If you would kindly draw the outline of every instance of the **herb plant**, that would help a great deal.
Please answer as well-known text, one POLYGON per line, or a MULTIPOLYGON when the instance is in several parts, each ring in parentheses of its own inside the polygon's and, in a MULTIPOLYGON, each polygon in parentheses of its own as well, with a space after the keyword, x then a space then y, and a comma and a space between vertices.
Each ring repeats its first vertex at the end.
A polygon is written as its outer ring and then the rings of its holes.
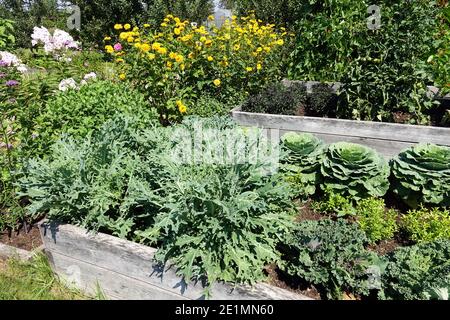
POLYGON ((403 226, 410 236, 411 240, 418 242, 428 242, 438 240, 450 240, 450 212, 444 209, 434 208, 429 209, 422 207, 418 209, 409 211, 402 219, 403 226))

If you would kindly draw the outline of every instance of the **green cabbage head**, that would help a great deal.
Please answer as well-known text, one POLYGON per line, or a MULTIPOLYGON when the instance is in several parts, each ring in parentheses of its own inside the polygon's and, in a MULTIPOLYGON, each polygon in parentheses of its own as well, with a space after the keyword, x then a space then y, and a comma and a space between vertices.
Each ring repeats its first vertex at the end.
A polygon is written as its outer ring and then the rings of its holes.
POLYGON ((389 181, 390 169, 387 161, 373 149, 361 145, 345 142, 341 142, 330 145, 327 150, 326 155, 321 167, 321 171, 324 180, 321 186, 324 191, 329 191, 358 200, 373 197, 381 197, 385 195, 389 188, 389 181))
POLYGON ((439 205, 445 207, 450 205, 450 148, 431 144, 419 144, 404 151, 394 158, 391 162, 393 177, 393 191, 400 197, 410 206, 414 208, 421 204, 426 204, 439 205))
POLYGON ((316 186, 320 183, 320 168, 325 152, 325 144, 319 139, 313 135, 308 133, 286 133, 282 139, 282 145, 285 155, 282 167, 281 167, 287 179, 291 184, 296 194, 305 197, 315 194, 316 190, 316 186))

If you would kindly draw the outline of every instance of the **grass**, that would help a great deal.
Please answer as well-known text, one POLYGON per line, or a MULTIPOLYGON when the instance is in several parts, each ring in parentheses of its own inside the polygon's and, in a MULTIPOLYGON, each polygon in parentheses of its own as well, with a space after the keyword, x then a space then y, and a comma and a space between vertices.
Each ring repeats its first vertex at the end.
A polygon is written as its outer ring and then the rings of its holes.
POLYGON ((42 254, 37 254, 32 262, 23 262, 16 259, 11 259, 7 261, 0 260, 0 300, 80 300, 103 299, 105 298, 101 291, 97 289, 98 294, 94 297, 87 296, 78 290, 70 288, 60 281, 54 274, 50 266, 46 257, 42 254))

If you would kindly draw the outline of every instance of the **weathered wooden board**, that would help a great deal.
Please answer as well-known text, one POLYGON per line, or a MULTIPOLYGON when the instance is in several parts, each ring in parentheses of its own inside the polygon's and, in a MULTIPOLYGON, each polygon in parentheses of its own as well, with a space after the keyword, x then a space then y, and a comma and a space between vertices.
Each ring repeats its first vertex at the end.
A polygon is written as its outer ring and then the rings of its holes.
POLYGON ((28 261, 32 259, 34 257, 35 253, 40 251, 44 248, 40 247, 33 251, 27 251, 25 250, 0 243, 0 258, 4 259, 15 258, 16 258, 23 261, 28 261))
POLYGON ((450 146, 450 128, 396 124, 324 118, 293 116, 277 115, 243 112, 239 108, 235 108, 231 113, 233 119, 242 126, 254 126, 266 129, 280 130, 279 137, 288 132, 306 132, 315 134, 326 142, 331 143, 339 141, 345 141, 359 143, 373 148, 382 154, 387 157, 392 157, 411 145, 423 142, 436 144, 450 146))
MULTIPOLYGON (((190 299, 194 300, 203 299, 204 287, 199 283, 186 283, 179 278, 172 269, 162 271, 154 262, 153 258, 156 250, 152 248, 103 234, 91 234, 82 229, 75 226, 44 222, 41 226, 41 233, 47 254, 51 260, 55 271, 64 278, 73 279, 79 288, 93 293, 98 284, 107 295, 114 299, 190 299)), ((250 299, 267 300, 271 299, 304 300, 309 298, 261 283, 253 287, 243 286, 234 288, 225 284, 217 284, 211 290, 212 298, 217 300, 250 299)))

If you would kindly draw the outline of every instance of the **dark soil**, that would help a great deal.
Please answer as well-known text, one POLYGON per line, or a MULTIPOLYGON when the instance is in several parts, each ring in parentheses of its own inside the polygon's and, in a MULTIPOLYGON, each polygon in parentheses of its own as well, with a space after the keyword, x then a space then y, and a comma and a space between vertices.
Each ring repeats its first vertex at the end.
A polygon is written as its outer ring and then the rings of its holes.
POLYGON ((392 114, 393 120, 394 123, 401 124, 408 124, 412 117, 411 114, 402 112, 396 112, 392 114))
POLYGON ((22 227, 19 231, 4 231, 0 233, 0 243, 2 243, 14 247, 25 250, 30 251, 37 248, 42 245, 42 241, 40 235, 38 227, 32 226, 30 230, 29 229, 27 233, 22 227))
POLYGON ((269 277, 268 283, 272 285, 289 291, 295 293, 303 295, 316 300, 321 300, 321 296, 318 290, 314 287, 298 278, 293 277, 288 275, 282 271, 275 265, 269 265, 265 270, 269 277))
POLYGON ((317 221, 322 220, 326 218, 326 216, 316 212, 311 206, 311 201, 309 201, 305 203, 304 204, 299 202, 297 203, 299 210, 299 214, 296 218, 297 223, 298 222, 307 221, 317 221))

